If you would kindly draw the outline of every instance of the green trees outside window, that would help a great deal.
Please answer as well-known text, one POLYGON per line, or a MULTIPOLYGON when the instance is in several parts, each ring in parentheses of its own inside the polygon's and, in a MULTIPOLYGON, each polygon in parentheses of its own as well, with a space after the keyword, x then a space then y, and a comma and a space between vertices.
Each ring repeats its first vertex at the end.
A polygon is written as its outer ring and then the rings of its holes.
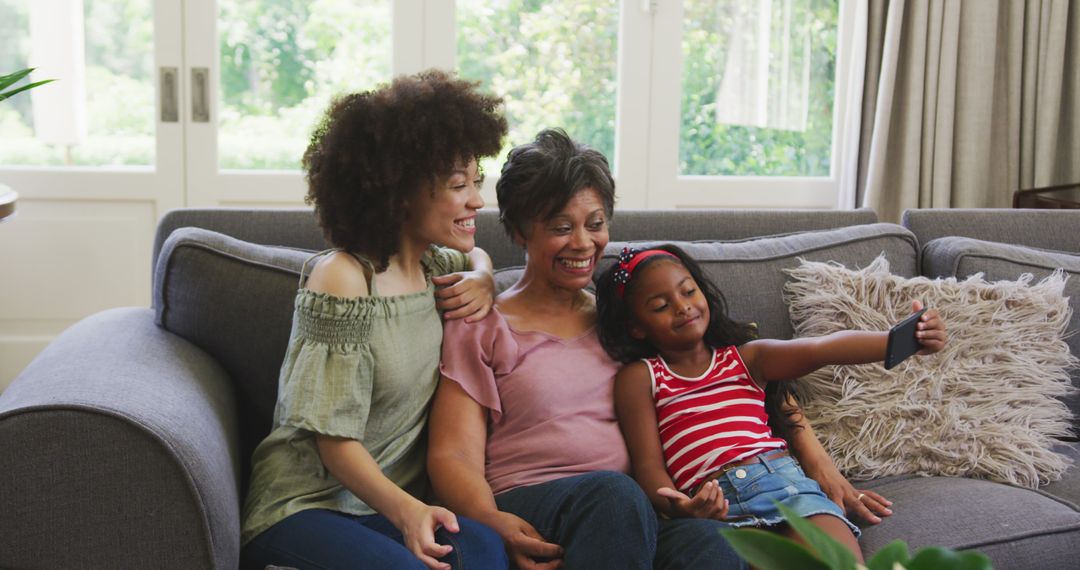
MULTIPOLYGON (((769 4, 739 0, 684 0, 679 158, 680 174, 711 176, 828 176, 831 160, 834 84, 837 55, 838 0, 775 0, 769 4)), ((219 167, 226 169, 296 169, 315 121, 334 93, 371 88, 391 78, 391 4, 389 0, 222 0, 218 2, 219 91, 214 117, 218 122, 219 167)), ((456 57, 459 73, 506 97, 511 130, 506 147, 528 141, 541 127, 558 126, 614 159, 619 42, 637 40, 617 37, 622 0, 456 0, 456 57)), ((152 165, 154 160, 153 0, 85 0, 88 141, 65 156, 78 165, 152 165)), ((64 165, 65 152, 35 140, 30 97, 20 97, 0 109, 0 164, 64 165)), ((29 49, 28 0, 0 0, 0 69, 24 69, 29 49)), ((501 157, 485 166, 498 168, 501 157)))

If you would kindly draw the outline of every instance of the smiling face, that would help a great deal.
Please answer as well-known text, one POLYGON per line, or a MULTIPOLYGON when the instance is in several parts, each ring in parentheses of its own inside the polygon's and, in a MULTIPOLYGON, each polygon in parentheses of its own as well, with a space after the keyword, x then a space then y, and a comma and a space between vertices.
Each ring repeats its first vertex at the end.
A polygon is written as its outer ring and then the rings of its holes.
POLYGON ((457 164, 449 176, 439 179, 432 189, 422 189, 410 200, 409 209, 410 215, 403 228, 404 234, 419 242, 432 243, 467 252, 475 247, 475 228, 476 211, 485 204, 479 193, 482 182, 475 159, 466 163, 457 164))
POLYGON ((577 192, 560 211, 547 220, 535 220, 529 225, 527 237, 518 235, 516 239, 519 243, 523 241, 528 257, 528 273, 535 278, 545 282, 557 289, 576 291, 583 289, 590 284, 597 262, 609 240, 607 215, 600 195, 593 189, 587 187, 577 192))
POLYGON ((661 351, 689 349, 702 342, 710 322, 710 312, 707 300, 696 281, 682 264, 670 258, 657 258, 647 265, 637 268, 632 274, 632 285, 627 292, 627 303, 630 309, 631 335, 635 338, 647 340, 661 351))

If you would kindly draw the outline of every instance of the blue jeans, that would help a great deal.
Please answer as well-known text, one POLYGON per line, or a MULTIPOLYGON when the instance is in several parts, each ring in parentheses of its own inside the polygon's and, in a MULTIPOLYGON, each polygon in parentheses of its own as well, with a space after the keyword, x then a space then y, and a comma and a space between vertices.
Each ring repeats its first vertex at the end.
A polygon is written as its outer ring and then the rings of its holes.
POLYGON ((624 473, 600 471, 514 489, 497 495, 496 502, 500 510, 514 514, 527 521, 548 541, 564 548, 563 567, 569 570, 639 569, 655 568, 666 570, 710 568, 725 569, 746 567, 718 532, 724 523, 700 519, 658 520, 646 496, 635 481, 624 473))
MULTIPOLYGON (((241 569, 261 569, 269 564, 306 569, 425 569, 424 564, 404 546, 401 533, 382 515, 355 516, 324 509, 311 509, 296 513, 280 521, 250 541, 241 551, 241 569)), ((453 545, 453 551, 439 560, 452 564, 453 569, 505 569, 509 565, 500 536, 484 525, 458 516, 459 533, 451 533, 441 528, 434 533, 437 543, 453 545)))

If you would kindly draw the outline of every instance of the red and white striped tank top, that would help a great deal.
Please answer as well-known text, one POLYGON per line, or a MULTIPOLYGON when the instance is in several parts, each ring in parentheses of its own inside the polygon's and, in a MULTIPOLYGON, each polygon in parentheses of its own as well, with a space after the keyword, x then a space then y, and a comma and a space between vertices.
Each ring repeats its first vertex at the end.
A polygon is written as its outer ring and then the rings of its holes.
POLYGON ((707 370, 698 378, 687 378, 675 374, 660 357, 644 359, 651 372, 654 400, 657 411, 659 434, 668 471, 679 490, 686 491, 692 489, 714 472, 729 464, 768 450, 787 447, 785 440, 772 436, 764 404, 764 391, 752 380, 736 346, 714 349, 713 361, 707 370))

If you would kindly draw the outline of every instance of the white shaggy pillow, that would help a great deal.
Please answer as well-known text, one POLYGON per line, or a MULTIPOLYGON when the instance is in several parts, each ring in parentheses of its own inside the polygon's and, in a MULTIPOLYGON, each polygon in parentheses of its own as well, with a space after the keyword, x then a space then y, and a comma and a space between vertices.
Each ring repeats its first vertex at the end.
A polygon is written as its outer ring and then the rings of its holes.
POLYGON ((988 283, 978 274, 965 280, 916 278, 910 279, 892 275, 883 256, 864 269, 853 271, 834 263, 803 262, 789 272, 793 279, 785 288, 796 336, 817 336, 848 329, 884 331, 910 313, 912 298, 940 311, 950 337, 945 349, 933 356, 914 356, 887 372, 881 364, 827 367, 793 383, 809 421, 842 472, 857 480, 897 474, 911 474, 974 477, 1032 487, 1058 479, 1068 466, 1068 459, 1050 450, 1055 437, 1069 435, 1070 411, 1058 398, 1071 392, 1068 369, 1078 363, 1062 339, 1071 311, 1062 293, 1066 278, 1059 272, 1034 285, 1029 274, 1018 280, 988 283))

